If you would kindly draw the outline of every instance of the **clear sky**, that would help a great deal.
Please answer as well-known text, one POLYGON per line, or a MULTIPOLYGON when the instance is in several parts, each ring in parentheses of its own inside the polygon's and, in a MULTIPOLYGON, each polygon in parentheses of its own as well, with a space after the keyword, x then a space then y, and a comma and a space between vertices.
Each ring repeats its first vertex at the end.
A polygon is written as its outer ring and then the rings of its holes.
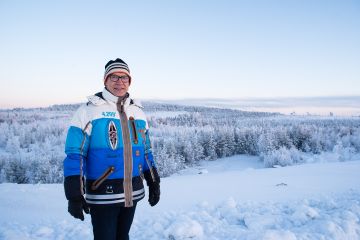
POLYGON ((46 106, 54 104, 84 102, 86 96, 101 90, 104 66, 108 60, 120 57, 128 63, 133 77, 130 93, 134 98, 147 99, 219 98, 337 96, 351 96, 360 95, 360 0, 314 0, 212 1, 189 0, 167 1, 96 1, 0 0, 0 108, 39 106, 46 106))

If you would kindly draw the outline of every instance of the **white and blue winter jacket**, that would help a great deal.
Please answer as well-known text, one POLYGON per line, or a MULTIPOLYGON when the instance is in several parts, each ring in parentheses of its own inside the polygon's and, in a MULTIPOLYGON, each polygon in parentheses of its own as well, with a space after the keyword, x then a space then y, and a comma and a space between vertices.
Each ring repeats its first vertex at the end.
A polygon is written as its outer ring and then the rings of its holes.
POLYGON ((124 204, 128 198, 130 206, 144 197, 143 172, 148 171, 155 166, 149 136, 149 127, 141 105, 137 102, 131 99, 128 94, 126 99, 123 102, 122 111, 119 110, 118 98, 105 89, 103 91, 92 96, 88 97, 89 102, 81 106, 76 112, 69 127, 65 146, 65 151, 67 155, 64 161, 64 176, 84 176, 86 180, 86 201, 90 204, 124 204), (121 120, 123 116, 123 123, 121 120))

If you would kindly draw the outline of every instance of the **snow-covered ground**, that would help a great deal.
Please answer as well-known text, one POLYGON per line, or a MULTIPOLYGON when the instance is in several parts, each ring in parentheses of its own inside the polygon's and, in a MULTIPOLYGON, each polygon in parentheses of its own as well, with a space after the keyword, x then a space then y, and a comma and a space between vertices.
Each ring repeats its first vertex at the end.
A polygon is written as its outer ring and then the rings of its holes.
MULTIPOLYGON (((360 239, 360 158, 356 161, 308 164, 279 168, 263 168, 257 157, 252 157, 241 155, 210 162, 204 162, 199 166, 187 169, 170 177, 161 179, 161 202, 151 209, 146 200, 139 202, 131 232, 131 239, 235 239, 291 240, 296 239, 360 239)), ((0 184, 0 239, 92 239, 91 217, 87 215, 84 222, 74 219, 67 213, 67 205, 63 191, 63 186, 58 184, 21 185, 15 184, 0 184)))

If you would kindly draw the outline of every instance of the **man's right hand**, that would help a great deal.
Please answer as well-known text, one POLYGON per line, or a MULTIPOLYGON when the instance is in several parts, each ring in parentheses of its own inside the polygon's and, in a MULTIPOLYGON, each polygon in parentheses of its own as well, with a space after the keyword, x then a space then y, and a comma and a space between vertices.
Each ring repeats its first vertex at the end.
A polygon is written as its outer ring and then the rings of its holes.
POLYGON ((159 202, 160 198, 160 186, 159 182, 152 182, 149 186, 149 197, 148 201, 149 203, 152 207, 156 205, 159 202))
POLYGON ((144 172, 144 176, 148 186, 149 186, 149 197, 148 201, 151 206, 154 206, 159 202, 160 198, 160 178, 156 168, 152 168, 152 173, 153 171, 154 176, 152 177, 150 169, 144 172))
POLYGON ((68 203, 68 211, 73 217, 81 220, 84 221, 84 216, 83 211, 87 214, 91 213, 90 212, 89 206, 87 205, 86 201, 82 195, 81 198, 78 200, 69 200, 68 203))
POLYGON ((81 175, 71 175, 73 176, 69 176, 65 177, 64 181, 64 185, 65 195, 68 201, 68 212, 74 217, 79 219, 84 220, 84 216, 83 211, 88 214, 90 211, 85 199, 82 194, 83 182, 84 179, 79 176, 81 175))

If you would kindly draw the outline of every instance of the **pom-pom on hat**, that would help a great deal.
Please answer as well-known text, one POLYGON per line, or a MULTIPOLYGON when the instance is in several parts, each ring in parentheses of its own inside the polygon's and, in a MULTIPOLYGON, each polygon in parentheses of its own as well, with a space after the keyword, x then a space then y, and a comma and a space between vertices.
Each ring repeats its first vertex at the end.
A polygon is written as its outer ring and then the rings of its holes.
POLYGON ((111 60, 105 65, 104 82, 105 83, 106 78, 110 75, 117 72, 120 73, 124 73, 128 75, 130 79, 129 83, 131 83, 131 78, 130 71, 128 66, 122 59, 118 58, 115 60, 111 60))

